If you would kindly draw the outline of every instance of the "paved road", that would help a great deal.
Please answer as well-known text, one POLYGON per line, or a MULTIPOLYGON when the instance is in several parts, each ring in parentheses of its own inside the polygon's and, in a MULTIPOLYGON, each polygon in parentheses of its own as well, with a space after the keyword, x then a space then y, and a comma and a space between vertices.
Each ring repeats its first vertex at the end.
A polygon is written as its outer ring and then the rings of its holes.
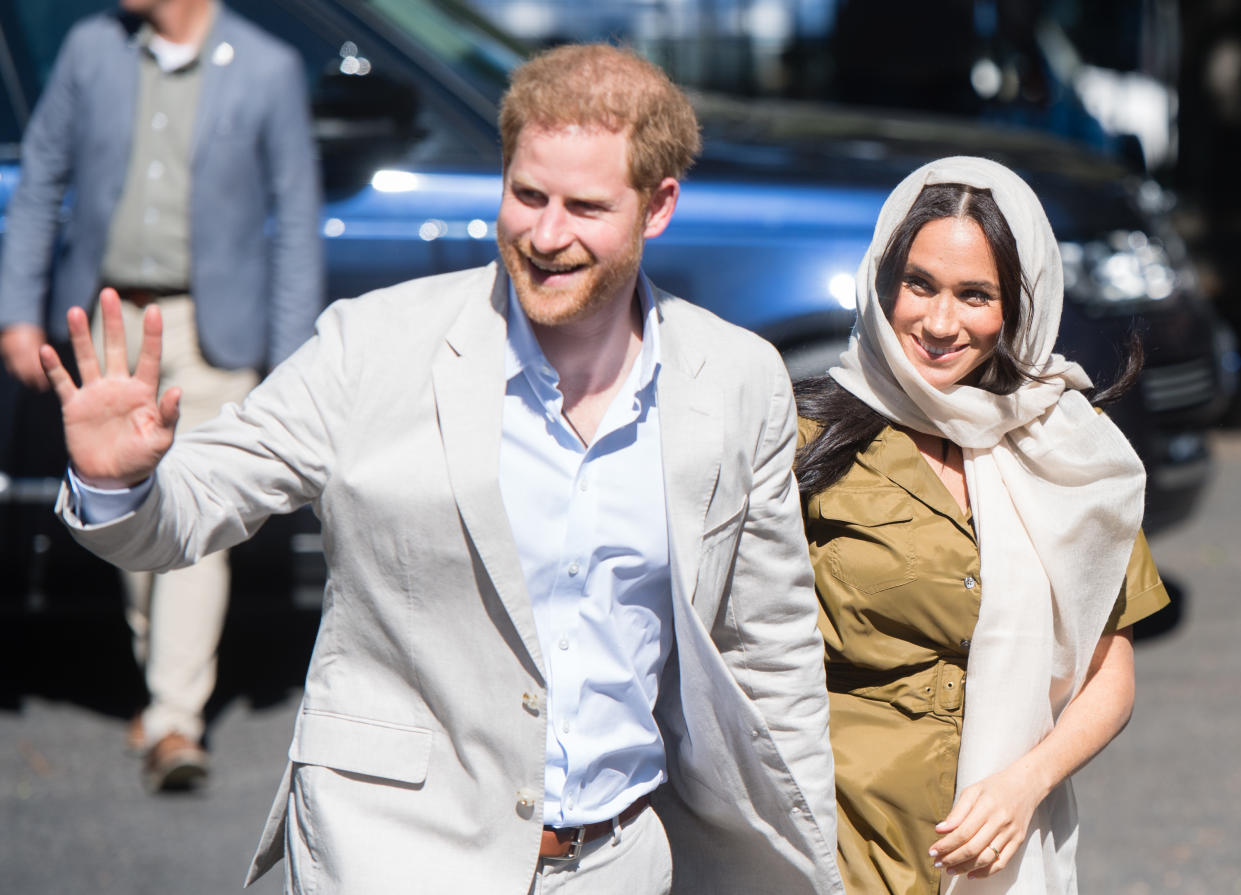
MULTIPOLYGON (((0 644, 0 893, 80 893, 211 895, 238 891, 280 771, 316 620, 309 614, 232 618, 222 648, 222 677, 210 732, 216 772, 207 790, 188 796, 151 798, 139 786, 137 761, 121 751, 124 722, 141 687, 128 655, 119 610, 76 622, 3 622, 0 644)), ((1241 698, 1241 543, 1241 434, 1218 439, 1219 475, 1196 521, 1152 541, 1162 572, 1181 591, 1183 614, 1174 629, 1138 643, 1138 708, 1127 732, 1077 778, 1082 827, 1080 871, 1082 893, 1241 895, 1241 698)), ((250 890, 263 895, 281 891, 277 873, 250 890)))

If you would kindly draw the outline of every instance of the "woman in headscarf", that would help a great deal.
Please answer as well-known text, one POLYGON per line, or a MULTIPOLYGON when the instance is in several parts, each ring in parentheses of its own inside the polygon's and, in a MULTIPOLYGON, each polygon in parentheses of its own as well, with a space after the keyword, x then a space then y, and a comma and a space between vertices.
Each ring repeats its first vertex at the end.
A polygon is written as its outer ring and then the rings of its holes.
MULTIPOLYGON (((1064 296, 1058 247, 1040 203, 1024 181, 994 161, 960 157, 933 162, 908 176, 886 201, 857 279, 858 318, 849 349, 828 376, 798 385, 801 446, 798 468, 825 643, 837 779, 840 867, 850 893, 1075 892, 1076 813, 1068 779, 1123 728, 1133 708, 1132 623, 1168 603, 1139 527, 1143 512, 1144 468, 1123 434, 1089 402, 1091 381, 1079 366, 1053 353, 1064 296)), ((1119 384, 1131 384, 1141 361, 1136 356, 1119 384)))

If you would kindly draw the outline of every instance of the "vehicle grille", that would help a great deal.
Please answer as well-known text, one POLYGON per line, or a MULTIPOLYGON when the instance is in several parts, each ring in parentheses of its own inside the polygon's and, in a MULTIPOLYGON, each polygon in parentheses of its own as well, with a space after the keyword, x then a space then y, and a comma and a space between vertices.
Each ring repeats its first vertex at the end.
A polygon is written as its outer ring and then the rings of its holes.
POLYGON ((1184 363, 1147 368, 1142 372, 1141 389, 1147 405, 1154 413, 1185 409, 1208 403, 1215 396, 1216 384, 1213 363, 1208 357, 1184 363))

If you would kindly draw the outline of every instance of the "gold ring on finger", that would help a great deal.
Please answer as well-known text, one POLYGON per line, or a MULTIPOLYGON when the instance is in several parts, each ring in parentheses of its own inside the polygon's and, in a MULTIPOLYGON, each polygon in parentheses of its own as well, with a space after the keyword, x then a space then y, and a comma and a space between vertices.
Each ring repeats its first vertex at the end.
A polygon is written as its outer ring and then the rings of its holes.
POLYGON ((993 844, 988 846, 994 853, 997 860, 998 860, 1001 854, 1000 850, 993 844))

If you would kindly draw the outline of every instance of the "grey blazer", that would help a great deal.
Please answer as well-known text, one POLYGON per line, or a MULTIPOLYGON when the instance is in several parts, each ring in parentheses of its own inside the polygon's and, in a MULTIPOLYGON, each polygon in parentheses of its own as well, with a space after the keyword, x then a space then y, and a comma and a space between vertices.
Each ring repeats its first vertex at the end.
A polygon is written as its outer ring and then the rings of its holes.
MULTIPOLYGON (((406 891, 526 894, 535 870, 543 815, 547 682, 529 597, 497 479, 502 414, 507 277, 497 265, 417 280, 331 306, 319 320, 316 335, 237 407, 178 439, 158 468, 153 490, 138 510, 110 524, 85 526, 73 514, 63 491, 58 510, 81 544, 125 568, 172 568, 246 539, 271 515, 311 502, 322 521, 328 574, 322 621, 283 778, 249 876, 256 879, 286 852, 287 891, 381 895, 406 891)), ((665 668, 657 714, 666 743, 670 780, 654 801, 672 844, 675 891, 721 895, 840 893, 835 857, 835 802, 822 643, 797 489, 791 471, 797 427, 788 376, 772 346, 686 302, 655 291, 662 357, 657 389, 670 544, 675 655, 665 668)))
MULTIPOLYGON (((190 208, 191 279, 202 351, 211 364, 226 368, 257 367, 283 359, 308 337, 324 301, 319 182, 302 65, 294 51, 221 5, 202 51, 203 77, 193 141, 190 208), (227 42, 233 52, 216 50, 227 42)), ((126 175, 135 116, 139 50, 131 33, 132 22, 112 12, 86 18, 70 31, 24 135, 21 180, 9 206, 0 275, 0 327, 21 322, 46 326, 52 339, 67 339, 65 314, 72 305, 90 307, 94 301, 108 230, 126 175), (70 218, 59 227, 62 201, 70 194, 70 218)))

